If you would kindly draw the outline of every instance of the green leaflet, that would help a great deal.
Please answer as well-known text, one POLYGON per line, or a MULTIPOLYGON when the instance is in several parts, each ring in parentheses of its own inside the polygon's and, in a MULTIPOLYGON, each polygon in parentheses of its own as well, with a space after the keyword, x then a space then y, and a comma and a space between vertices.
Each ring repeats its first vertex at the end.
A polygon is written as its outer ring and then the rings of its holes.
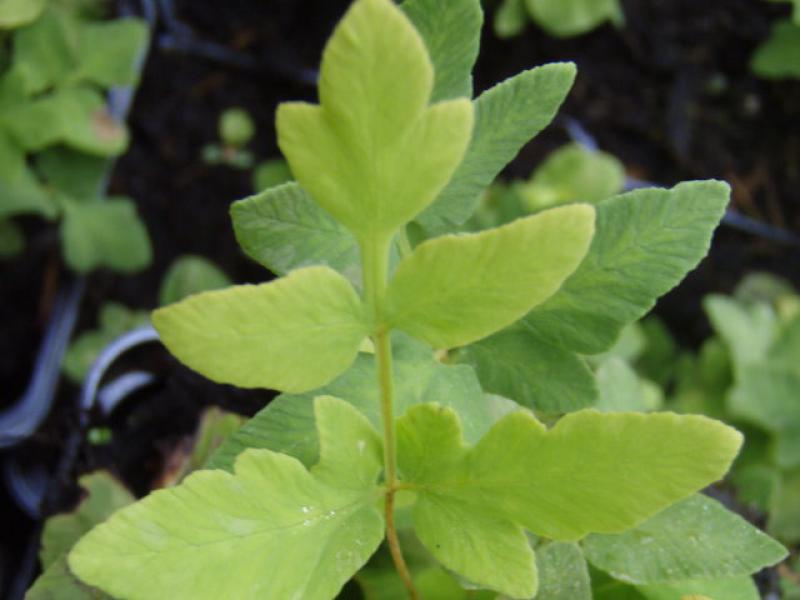
POLYGON ((38 153, 35 158, 37 170, 44 180, 58 192, 82 202, 87 202, 101 197, 104 193, 103 185, 108 175, 109 164, 108 159, 89 155, 60 146, 55 146, 38 153))
POLYGON ((624 326, 643 316, 654 304, 656 299, 674 287, 706 254, 714 230, 722 216, 728 200, 729 188, 725 183, 713 181, 682 183, 671 189, 652 189, 638 190, 608 199, 597 204, 596 232, 586 258, 556 294, 535 309, 521 321, 521 325, 545 342, 584 354, 596 354, 611 347, 624 326))
POLYGON ((136 85, 140 71, 138 63, 148 42, 148 30, 146 24, 138 18, 121 18, 108 22, 90 22, 82 23, 76 53, 77 64, 75 78, 90 81, 105 87, 117 85, 136 85))
POLYGON ((475 122, 467 151, 448 184, 431 205, 417 217, 416 222, 430 235, 451 231, 470 217, 478 204, 481 195, 507 163, 515 157, 522 147, 550 123, 573 83, 576 71, 572 63, 556 63, 535 68, 516 75, 486 91, 474 102, 475 122))
POLYGON ((0 258, 11 257, 15 256, 22 252, 25 246, 25 240, 24 235, 21 229, 17 224, 10 220, 0 220, 0 258))
POLYGON ((557 37, 568 37, 583 34, 599 26, 605 22, 610 21, 616 24, 621 24, 624 19, 619 0, 525 0, 528 11, 532 18, 544 29, 550 34, 557 37))
POLYGON ((553 152, 535 171, 529 181, 519 186, 519 191, 528 210, 535 211, 570 202, 598 202, 619 193, 624 189, 625 173, 623 164, 612 155, 601 151, 590 150, 578 143, 570 143, 553 152))
POLYGON ((767 363, 762 363, 744 368, 740 373, 739 380, 729 395, 728 402, 729 408, 733 416, 744 419, 773 433, 778 433, 800 428, 800 403, 797 395, 800 384, 800 368, 793 369, 767 363))
POLYGON ((105 201, 97 201, 85 203, 77 203, 65 198, 61 200, 64 208, 64 217, 61 227, 62 242, 65 261, 75 271, 85 273, 102 266, 108 267, 121 272, 134 272, 144 268, 151 262, 152 254, 149 237, 147 231, 137 214, 135 205, 131 200, 124 198, 111 198, 105 201))
MULTIPOLYGON (((413 581, 419 595, 426 600, 499 600, 497 595, 491 592, 462 587, 449 572, 436 565, 431 564, 412 569, 413 581)), ((365 600, 408 600, 408 594, 401 580, 393 566, 382 568, 376 568, 368 567, 360 571, 356 577, 365 600)))
POLYGON ((703 495, 695 495, 672 506, 636 527, 618 535, 589 535, 583 543, 586 558, 596 567, 623 581, 636 584, 675 582, 693 579, 719 579, 742 575, 750 575, 785 558, 787 551, 780 544, 716 501, 703 495))
POLYGON ((555 413, 569 412, 594 405, 598 392, 594 376, 582 357, 558 347, 542 343, 525 331, 504 331, 460 349, 456 355, 457 360, 472 365, 475 369, 482 386, 486 391, 512 399, 521 404, 544 412, 555 413))
POLYGON ((536 548, 537 565, 540 577, 540 586, 535 600, 592 600, 591 583, 586 561, 580 548, 576 543, 562 542, 550 542, 536 548))
POLYGON ((24 150, 20 145, 4 132, 0 131, 0 196, 3 200, 0 206, 0 218, 8 217, 20 214, 37 214, 47 218, 54 218, 59 212, 56 202, 52 199, 51 195, 44 190, 28 167, 24 150))
POLYGON ((452 100, 428 106, 433 88, 433 69, 422 40, 410 22, 390 0, 356 0, 337 27, 324 52, 319 85, 320 106, 303 103, 284 103, 278 107, 277 126, 279 145, 298 181, 314 199, 360 239, 387 238, 430 203, 447 182, 464 154, 472 128, 472 105, 467 99, 452 100))
POLYGON ((302 392, 324 385, 342 372, 353 362, 360 344, 367 334, 367 322, 361 302, 351 285, 340 275, 328 267, 310 267, 294 271, 284 278, 262 285, 242 285, 222 290, 201 293, 153 313, 153 322, 163 342, 174 355, 188 366, 215 381, 250 388, 262 387, 294 392, 302 392))
POLYGON ((457 2, 442 2, 438 0, 406 0, 401 6, 423 39, 434 68, 434 85, 430 101, 435 102, 461 97, 472 98, 472 68, 478 55, 483 14, 479 0, 461 0, 457 2))
POLYGON ((14 66, 24 74, 28 93, 35 94, 56 86, 69 85, 81 82, 91 82, 105 87, 136 84, 139 68, 138 62, 147 43, 147 28, 143 21, 133 18, 122 18, 104 22, 92 22, 83 20, 71 12, 51 3, 51 7, 40 19, 18 32, 14 37, 14 66))
POLYGON ((47 0, 0 0, 0 29, 12 29, 29 23, 39 17, 45 6, 47 0))
POLYGON ((58 143, 63 143, 79 151, 100 156, 119 155, 126 149, 128 141, 128 132, 123 126, 110 117, 103 97, 93 88, 79 86, 60 89, 48 95, 15 108, 0 115, 0 122, 26 150, 35 152, 58 143))
POLYGON ((528 21, 527 9, 524 4, 524 0, 503 0, 502 4, 497 8, 493 25, 495 34, 500 38, 509 38, 517 35, 523 31, 528 21))
MULTIPOLYGON (((770 37, 756 51, 751 59, 750 66, 753 72, 762 78, 773 79, 800 78, 800 67, 796 58, 800 49, 800 23, 798 19, 792 20, 785 19, 774 23, 770 37)), ((797 10, 795 14, 800 14, 797 10)))
POLYGON ((662 399, 662 392, 658 387, 640 378, 634 369, 626 362, 620 358, 612 356, 601 364, 596 373, 598 393, 598 399, 595 408, 605 412, 638 411, 645 412, 658 409, 662 399))
POLYGON ((31 94, 42 92, 60 82, 68 75, 74 64, 74 41, 77 36, 78 25, 76 19, 68 17, 66 13, 54 7, 52 2, 50 7, 34 22, 14 34, 13 41, 14 68, 23 76, 26 93, 31 94))
POLYGON ((767 531, 779 539, 792 544, 800 543, 800 469, 796 469, 783 474, 772 496, 769 507, 769 517, 767 525, 767 531))
POLYGON ((349 231, 326 212, 296 183, 287 183, 234 203, 231 207, 231 216, 238 243, 249 256, 278 275, 284 275, 293 269, 314 264, 327 265, 343 274, 353 283, 361 280, 359 251, 355 239, 349 231))
POLYGON ((398 422, 398 464, 403 482, 416 491, 417 499, 412 512, 416 534, 441 564, 474 582, 518 598, 532 597, 537 587, 536 571, 523 529, 556 540, 576 540, 591 532, 618 533, 638 524, 659 511, 723 476, 741 445, 742 435, 729 427, 703 417, 669 414, 605 413, 582 411, 565 416, 549 431, 527 411, 517 411, 500 419, 475 447, 465 447, 457 417, 452 410, 429 404, 412 407, 398 422))
POLYGON ((114 599, 100 591, 82 583, 69 571, 66 555, 62 555, 45 571, 36 579, 32 587, 26 592, 25 600, 114 600, 114 599))
MULTIPOLYGON (((291 182, 294 178, 288 165, 283 158, 275 158, 266 160, 257 165, 253 174, 253 187, 257 192, 261 192, 265 191, 269 188, 276 187, 291 182)), ((234 203, 234 206, 238 203, 234 203)))
POLYGON ((789 468, 800 466, 800 404, 797 398, 797 391, 800 384, 800 369, 785 365, 769 363, 752 364, 741 370, 736 384, 728 395, 728 408, 732 416, 755 425, 773 434, 775 441, 775 460, 780 467, 789 468))
POLYGON ((592 571, 593 596, 594 600, 750 600, 759 600, 760 595, 751 577, 739 577, 727 579, 704 581, 690 581, 666 584, 657 584, 633 586, 613 579, 598 571, 592 571))
POLYGON ((674 600, 678 598, 692 600, 759 600, 760 595, 754 581, 749 577, 738 577, 738 578, 707 581, 694 581, 671 584, 640 586, 636 588, 645 600, 674 600))
POLYGON ((102 522, 119 509, 134 502, 134 498, 126 488, 107 473, 100 471, 83 477, 78 481, 87 494, 74 512, 55 516, 47 519, 43 533, 40 557, 43 572, 25 596, 30 600, 86 600, 107 597, 98 591, 81 584, 69 570, 66 559, 67 553, 79 539, 96 525, 102 522))
MULTIPOLYGON (((378 428, 381 424, 379 394, 376 384, 376 368, 374 355, 361 353, 356 359, 355 363, 337 379, 324 387, 304 394, 282 394, 271 402, 222 445, 209 463, 209 467, 232 470, 236 457, 247 448, 265 448, 289 454, 310 467, 318 460, 319 450, 313 411, 313 398, 319 395, 332 395, 350 402, 378 428)), ((394 415, 401 416, 412 405, 434 402, 450 407, 460 416, 466 440, 474 444, 489 428, 493 420, 479 384, 472 369, 465 365, 447 366, 435 360, 432 351, 422 344, 401 334, 395 334, 393 338, 394 402, 394 415)))
POLYGON ((227 276, 212 262, 200 256, 185 255, 178 258, 169 268, 162 281, 159 293, 159 305, 165 305, 177 302, 195 293, 229 287, 231 283, 227 276))
POLYGON ((344 401, 323 396, 314 403, 321 440, 321 462, 310 472, 294 458, 264 450, 248 450, 237 459, 234 474, 219 470, 197 471, 174 488, 157 491, 138 503, 119 512, 81 540, 69 555, 69 567, 83 580, 115 595, 133 599, 154 600, 181 597, 197 599, 300 598, 307 600, 330 600, 377 549, 385 529, 377 503, 379 489, 375 484, 382 462, 378 435, 365 418, 344 401), (235 575, 230 572, 231 565, 236 565, 235 575))
POLYGON ((59 556, 68 552, 77 541, 92 528, 106 519, 119 509, 134 502, 134 497, 124 486, 107 473, 101 471, 80 477, 79 484, 86 492, 86 496, 73 513, 57 515, 47 519, 42 538, 40 558, 44 570, 56 562, 59 556))
POLYGON ((730 351, 735 367, 739 369, 764 358, 777 333, 776 315, 769 305, 760 302, 749 306, 724 296, 712 294, 703 298, 703 306, 713 327, 730 351))
POLYGON ((62 368, 65 374, 74 382, 80 384, 91 366, 101 351, 116 338, 128 331, 137 327, 146 325, 150 323, 149 314, 145 311, 136 311, 116 303, 110 302, 103 305, 100 311, 99 323, 96 329, 83 332, 72 341, 64 357, 62 368))
POLYGON ((594 212, 590 205, 574 205, 553 209, 498 228, 475 234, 445 236, 424 243, 400 263, 387 291, 386 306, 388 324, 413 335, 438 348, 448 348, 467 344, 487 336, 514 322, 553 294, 584 258, 594 231, 594 212))

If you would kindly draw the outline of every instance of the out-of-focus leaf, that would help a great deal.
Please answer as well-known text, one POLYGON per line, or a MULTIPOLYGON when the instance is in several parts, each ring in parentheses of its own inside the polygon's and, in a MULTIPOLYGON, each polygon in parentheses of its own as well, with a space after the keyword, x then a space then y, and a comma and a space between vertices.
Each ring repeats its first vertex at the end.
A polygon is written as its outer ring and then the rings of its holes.
POLYGON ((123 198, 111 198, 105 201, 86 203, 64 202, 65 214, 61 229, 64 255, 67 264, 77 272, 84 273, 102 266, 121 272, 134 272, 145 268, 150 262, 152 254, 149 237, 146 228, 137 215, 135 204, 131 200, 123 198))
POLYGON ((228 287, 231 283, 228 277, 212 262, 200 256, 184 255, 175 260, 170 267, 163 279, 159 293, 159 302, 162 306, 182 300, 190 295, 205 291, 228 287))

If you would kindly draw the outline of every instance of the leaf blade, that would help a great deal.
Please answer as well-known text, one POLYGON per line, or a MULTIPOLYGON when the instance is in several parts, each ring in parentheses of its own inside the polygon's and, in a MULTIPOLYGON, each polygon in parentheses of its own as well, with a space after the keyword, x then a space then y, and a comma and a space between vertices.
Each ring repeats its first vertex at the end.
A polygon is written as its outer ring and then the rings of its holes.
POLYGON ((184 363, 213 380, 245 387, 263 387, 300 392, 324 385, 351 364, 367 331, 364 309, 352 286, 341 275, 326 267, 309 267, 291 273, 285 278, 261 285, 235 286, 229 289, 201 293, 153 313, 153 322, 166 346, 184 363))
MULTIPOLYGON (((69 555, 69 564, 79 577, 119 597, 160 599, 181 596, 203 599, 220 598, 295 597, 324 600, 334 597, 342 586, 376 549, 383 536, 383 518, 377 507, 375 481, 360 489, 335 488, 312 475, 295 459, 265 450, 249 450, 237 460, 235 474, 219 470, 196 471, 177 487, 159 491, 121 512, 83 538, 69 555), (226 576, 224 569, 231 559, 238 565, 235 577, 226 576)), ((329 398, 316 406, 319 421, 360 418, 353 408, 341 401, 329 398)), ((370 462, 380 464, 380 456, 369 456, 370 462)))
POLYGON ((594 211, 590 205, 574 205, 553 209, 498 228, 475 234, 442 237, 423 243, 408 257, 402 261, 388 287, 386 299, 388 324, 424 340, 435 347, 444 348, 463 345, 484 337, 514 322, 555 292, 580 263, 588 249, 594 230, 594 211))
POLYGON ((465 99, 450 100, 427 106, 433 87, 433 71, 423 41, 406 16, 390 0, 357 0, 339 24, 324 52, 321 69, 319 106, 301 103, 281 104, 277 114, 278 143, 297 180, 319 204, 359 238, 388 236, 422 210, 446 184, 463 155, 470 137, 473 117, 471 103, 465 99), (424 153, 426 161, 417 160, 424 153))
POLYGON ((523 72, 495 86, 474 101, 475 116, 472 134, 466 153, 446 186, 435 199, 415 220, 429 235, 448 232, 468 219, 476 207, 480 196, 507 163, 513 159, 522 147, 550 123, 573 83, 576 71, 572 63, 554 63, 523 72))
POLYGON ((656 299, 674 287, 707 253, 713 231, 721 218, 728 201, 729 187, 725 183, 712 181, 682 183, 669 190, 657 189, 638 190, 608 199, 597 204, 596 234, 585 260, 555 295, 532 311, 520 322, 520 326, 534 333, 544 341, 584 354, 595 354, 609 349, 625 325, 643 316, 654 304, 656 299))
POLYGON ((667 583, 698 579, 703 580, 719 579, 752 574, 783 559, 787 555, 784 547, 711 498, 696 494, 670 507, 632 530, 616 535, 591 534, 584 542, 585 555, 593 565, 618 579, 635 584, 667 583))

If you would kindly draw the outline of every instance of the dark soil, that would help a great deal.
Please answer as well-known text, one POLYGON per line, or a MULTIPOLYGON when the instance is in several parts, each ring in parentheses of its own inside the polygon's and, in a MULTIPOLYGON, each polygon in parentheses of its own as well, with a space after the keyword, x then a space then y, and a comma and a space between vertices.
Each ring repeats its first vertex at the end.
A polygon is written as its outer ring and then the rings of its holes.
MULTIPOLYGON (((624 1, 627 24, 621 31, 608 26, 570 41, 550 39, 532 25, 517 39, 498 40, 487 25, 475 77, 476 93, 526 68, 557 60, 575 60, 580 77, 560 114, 578 119, 603 149, 619 156, 635 178, 671 185, 685 179, 717 177, 733 184, 733 206, 743 214, 800 233, 800 82, 767 82, 752 76, 747 60, 777 17, 788 15, 789 5, 743 0, 674 0, 670 1, 624 1)), ((145 272, 125 277, 102 271, 90 277, 79 320, 79 330, 94 326, 100 305, 111 300, 142 309, 155 307, 160 280, 171 262, 182 253, 201 254, 213 260, 237 283, 267 280, 269 273, 243 256, 236 245, 228 216, 229 203, 252 193, 249 172, 205 165, 200 158, 202 145, 215 141, 217 116, 226 108, 239 105, 250 112, 259 127, 252 149, 260 159, 277 156, 273 118, 279 101, 315 98, 315 88, 298 80, 305 70, 316 68, 324 42, 348 3, 342 0, 232 0, 223 3, 175 1, 178 16, 203 40, 215 42, 256 62, 254 68, 235 68, 201 56, 154 48, 147 63, 130 120, 134 143, 118 163, 110 191, 135 198, 153 241, 155 261, 145 272)), ((67 475, 105 466, 120 474, 140 495, 146 493, 172 448, 192 432, 201 408, 214 403, 247 415, 257 411, 270 397, 214 385, 185 370, 157 348, 141 352, 160 375, 159 384, 135 397, 110 421, 114 441, 105 447, 84 446, 67 475)), ((51 226, 26 221, 30 244, 23 258, 2 263, 0 371, 5 390, 0 407, 13 403, 24 389, 58 281, 64 279, 58 260, 58 242, 51 226)), ((694 346, 709 332, 698 300, 708 292, 729 292, 744 274, 759 268, 783 275, 800 287, 799 250, 723 227, 709 256, 692 276, 660 302, 657 310, 681 342, 694 346)), ((55 466, 64 442, 76 426, 76 387, 63 383, 55 411, 40 432, 23 447, 25 455, 55 466)), ((9 585, 35 523, 20 512, 4 491, 0 496, 3 532, 0 570, 9 585)), ((546 153, 568 140, 558 123, 536 138, 507 169, 508 177, 526 177, 546 153)), ((58 505, 75 498, 74 484, 59 484, 58 505)))

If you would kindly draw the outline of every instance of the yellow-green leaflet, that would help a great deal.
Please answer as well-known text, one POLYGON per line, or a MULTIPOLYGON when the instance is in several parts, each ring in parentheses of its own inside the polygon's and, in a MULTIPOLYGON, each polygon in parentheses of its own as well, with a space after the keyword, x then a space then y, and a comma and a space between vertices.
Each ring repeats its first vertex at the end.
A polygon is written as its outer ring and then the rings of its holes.
POLYGON ((299 183, 323 207, 360 239, 374 235, 385 237, 409 221, 430 203, 448 181, 464 154, 471 135, 473 112, 470 100, 460 99, 428 105, 433 88, 433 68, 421 38, 406 16, 389 0, 357 0, 336 29, 323 54, 319 93, 321 104, 287 103, 279 106, 277 118, 279 144, 299 183))
POLYGON ((515 598, 529 598, 536 592, 537 576, 524 530, 555 540, 577 540, 591 532, 620 533, 724 476, 743 440, 736 430, 705 417, 671 414, 605 413, 589 410, 568 414, 549 430, 526 411, 517 411, 503 418, 473 447, 465 446, 457 416, 452 410, 429 404, 412 407, 398 422, 398 462, 402 477, 418 494, 413 510, 414 529, 423 543, 442 564, 473 582, 495 589, 515 598))
POLYGON ((321 462, 310 472, 296 459, 270 451, 251 449, 238 456, 234 474, 219 470, 202 470, 191 474, 180 486, 157 491, 138 503, 120 511, 81 540, 69 555, 69 567, 83 580, 115 596, 136 600, 249 600, 278 599, 330 600, 375 551, 384 535, 383 519, 377 505, 378 489, 375 482, 381 467, 381 444, 376 431, 352 406, 333 397, 317 398, 315 408, 321 444, 321 462))
POLYGON ((227 289, 202 293, 153 312, 153 323, 167 348, 186 365, 215 381, 247 388, 268 388, 292 392, 302 392, 324 385, 346 369, 354 360, 361 342, 367 334, 367 325, 360 299, 348 281, 328 267, 310 267, 294 271, 284 278, 266 284, 235 286, 227 289))
POLYGON ((590 205, 578 204, 557 208, 478 234, 444 236, 421 244, 412 255, 401 262, 387 292, 388 324, 424 340, 435 347, 448 348, 467 344, 491 334, 516 321, 553 294, 578 266, 588 250, 594 230, 594 210, 590 205))

